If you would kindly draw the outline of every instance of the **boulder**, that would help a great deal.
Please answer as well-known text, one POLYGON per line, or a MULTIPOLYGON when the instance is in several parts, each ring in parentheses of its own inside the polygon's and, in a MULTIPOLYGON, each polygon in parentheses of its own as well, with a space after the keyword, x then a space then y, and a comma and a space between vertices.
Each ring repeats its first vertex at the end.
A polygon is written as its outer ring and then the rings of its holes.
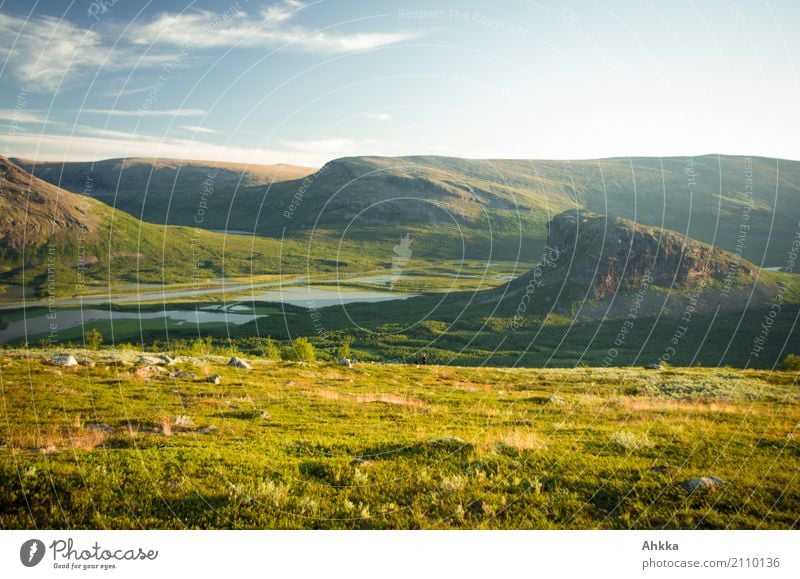
POLYGON ((713 476, 705 476, 688 480, 679 484, 681 488, 689 492, 693 492, 699 489, 704 488, 702 489, 712 488, 726 484, 723 480, 713 476))
POLYGON ((206 379, 206 383, 207 382, 217 385, 221 384, 221 376, 217 374, 210 376, 206 379))
POLYGON ((338 360, 338 364, 341 366, 346 366, 344 367, 352 368, 353 366, 352 360, 348 358, 343 358, 338 360))
POLYGON ((57 366, 68 367, 73 366, 77 366, 78 364, 77 360, 71 355, 68 354, 56 355, 51 361, 51 364, 57 366))
POLYGON ((172 365, 178 362, 179 361, 177 357, 175 357, 168 355, 161 355, 157 357, 161 360, 161 361, 167 365, 172 365))
POLYGON ((229 360, 228 366, 233 367, 249 370, 253 367, 247 362, 235 356, 229 360))
POLYGON ((165 363, 161 357, 143 355, 138 357, 138 363, 140 363, 152 366, 160 365, 165 363))

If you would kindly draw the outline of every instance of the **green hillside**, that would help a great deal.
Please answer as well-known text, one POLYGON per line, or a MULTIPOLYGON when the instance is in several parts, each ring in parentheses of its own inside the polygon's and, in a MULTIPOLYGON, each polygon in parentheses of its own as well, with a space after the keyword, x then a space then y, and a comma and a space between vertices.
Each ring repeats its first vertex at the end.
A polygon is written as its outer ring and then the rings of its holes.
POLYGON ((329 261, 335 258, 335 248, 322 248, 313 256, 307 256, 299 242, 221 234, 189 227, 168 227, 142 222, 95 199, 67 192, 30 175, 11 162, 0 157, 0 283, 21 285, 37 290, 40 296, 73 295, 118 284, 181 283, 203 285, 222 276, 244 276, 283 273, 303 273, 309 268, 330 269, 329 261))
MULTIPOLYGON (((514 160, 481 160, 428 156, 398 157, 351 157, 330 161, 317 172, 281 182, 255 182, 245 170, 214 190, 202 228, 253 231, 275 238, 288 231, 296 235, 314 235, 370 240, 392 239, 411 227, 450 257, 462 255, 462 240, 468 253, 487 256, 489 243, 504 256, 539 252, 549 218, 569 208, 582 207, 600 214, 629 219, 644 224, 669 229, 733 252, 763 266, 781 266, 800 222, 800 162, 759 157, 709 155, 697 157, 646 158, 641 157, 570 161, 514 160)), ((146 221, 193 226, 202 180, 160 178, 157 171, 149 180, 132 170, 107 170, 115 162, 95 163, 92 172, 97 181, 113 183, 113 197, 98 197, 146 221)), ((84 185, 88 164, 38 164, 35 174, 80 193, 84 185)))

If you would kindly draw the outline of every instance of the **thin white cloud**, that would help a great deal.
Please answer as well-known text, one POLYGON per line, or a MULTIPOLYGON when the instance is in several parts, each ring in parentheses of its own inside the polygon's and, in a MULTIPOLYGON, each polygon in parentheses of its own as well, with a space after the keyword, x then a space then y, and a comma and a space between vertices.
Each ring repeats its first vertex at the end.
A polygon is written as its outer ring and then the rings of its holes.
POLYGON ((299 0, 287 0, 275 4, 263 10, 263 14, 267 21, 278 23, 284 22, 292 18, 296 12, 306 7, 306 4, 299 0))
POLYGON ((203 10, 180 13, 163 13, 151 21, 135 28, 129 37, 134 43, 149 45, 166 44, 178 47, 225 48, 236 46, 265 48, 286 44, 293 48, 309 52, 340 53, 377 48, 405 41, 417 35, 411 32, 342 33, 313 30, 297 25, 289 27, 286 23, 307 5, 296 0, 287 0, 253 15, 237 10, 220 14, 203 10))
POLYGON ((7 156, 35 159, 41 161, 86 161, 122 157, 152 157, 265 164, 284 163, 308 166, 321 166, 326 162, 339 157, 369 154, 390 156, 409 153, 397 144, 370 139, 358 140, 330 137, 306 140, 276 141, 268 147, 261 145, 225 144, 187 138, 180 138, 114 131, 92 130, 88 127, 79 124, 76 134, 40 134, 20 133, 7 137, 7 156))
POLYGON ((220 133, 220 131, 201 126, 187 125, 180 125, 178 128, 193 132, 205 134, 216 134, 220 133))
POLYGON ((94 114, 108 116, 137 117, 196 117, 205 115, 206 111, 195 108, 188 108, 186 109, 167 109, 163 110, 145 109, 82 109, 80 113, 94 114))
POLYGON ((123 98, 125 97, 143 93, 153 90, 153 84, 149 84, 145 86, 120 88, 118 89, 111 88, 101 92, 101 96, 112 98, 123 98))
POLYGON ((387 113, 364 113, 364 117, 374 120, 383 121, 387 121, 391 119, 391 116, 387 113))
POLYGON ((127 138, 120 134, 115 137, 17 134, 8 138, 8 156, 34 159, 40 161, 86 161, 122 157, 152 157, 264 164, 285 163, 309 166, 318 166, 337 155, 316 154, 301 150, 286 150, 217 144, 188 139, 175 139, 133 134, 127 138))
POLYGON ((112 49, 97 31, 79 27, 66 20, 45 16, 39 16, 26 19, 0 13, 0 57, 6 59, 11 73, 30 91, 55 91, 64 78, 73 78, 90 74, 101 68, 109 70, 120 70, 129 68, 134 61, 143 67, 156 66, 174 57, 173 55, 147 54, 140 59, 138 54, 124 48, 112 49))
POLYGON ((350 155, 359 149, 359 144, 350 139, 344 138, 320 138, 320 139, 297 141, 288 141, 286 144, 292 149, 312 154, 324 154, 331 158, 350 155))
POLYGON ((39 124, 47 122, 47 120, 40 111, 24 109, 0 109, 0 120, 19 123, 32 123, 39 124))

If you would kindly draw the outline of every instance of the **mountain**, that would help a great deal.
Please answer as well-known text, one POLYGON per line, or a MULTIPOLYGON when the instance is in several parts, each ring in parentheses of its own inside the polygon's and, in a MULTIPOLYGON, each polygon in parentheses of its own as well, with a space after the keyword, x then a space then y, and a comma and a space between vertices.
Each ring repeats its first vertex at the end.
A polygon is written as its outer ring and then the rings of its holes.
MULTIPOLYGON (((797 320, 800 315, 800 275, 766 271, 739 256, 669 230, 575 209, 557 214, 547 223, 548 236, 542 253, 527 260, 539 263, 516 279, 493 289, 432 294, 401 301, 377 304, 359 303, 322 309, 325 325, 324 347, 352 337, 355 348, 378 359, 415 360, 423 351, 436 363, 491 365, 573 366, 579 362, 595 365, 621 365, 666 362, 677 365, 726 365, 766 368, 776 367, 796 342, 797 320)), ((269 335, 280 338, 316 334, 313 317, 297 316, 288 329, 279 318, 262 318, 236 330, 243 335, 269 335)))
MULTIPOLYGON (((646 158, 640 157, 570 161, 522 160, 479 160, 431 156, 391 157, 350 157, 333 160, 314 172, 271 184, 236 178, 216 187, 208 199, 208 209, 201 224, 195 221, 203 180, 182 181, 170 197, 173 177, 152 181, 148 191, 146 179, 128 170, 112 170, 103 177, 106 189, 97 196, 147 221, 257 232, 262 236, 344 235, 365 240, 396 238, 412 229, 420 239, 431 236, 431 246, 442 248, 443 256, 460 259, 463 240, 469 253, 486 256, 489 244, 506 259, 542 250, 547 234, 547 223, 556 213, 577 208, 670 230, 730 251, 764 267, 785 265, 786 254, 800 222, 800 162, 762 157, 708 155, 695 157, 646 158)), ((90 164, 65 163, 62 171, 69 179, 60 178, 61 165, 44 164, 33 168, 37 175, 81 193, 90 164)), ((119 166, 122 161, 107 161, 94 166, 119 166)))
POLYGON ((507 298, 518 301, 527 294, 536 311, 569 312, 582 318, 607 316, 611 318, 652 314, 668 316, 683 315, 691 303, 691 312, 738 311, 752 305, 766 303, 778 293, 778 279, 794 281, 794 277, 767 272, 738 255, 689 238, 674 231, 646 226, 618 217, 612 218, 585 211, 570 210, 555 216, 548 224, 547 251, 535 269, 493 292, 503 292, 507 298))
POLYGON ((125 158, 90 162, 37 162, 21 159, 12 159, 17 165, 43 180, 74 193, 90 196, 147 222, 162 224, 196 226, 195 218, 199 209, 209 208, 208 213, 214 215, 205 226, 211 229, 223 229, 230 204, 236 201, 237 193, 255 194, 259 190, 274 183, 302 178, 314 172, 314 168, 283 164, 268 165, 144 158, 125 158))
MULTIPOLYGON (((295 259, 304 249, 298 244, 248 236, 228 236, 199 229, 158 225, 142 222, 91 197, 72 193, 37 178, 6 158, 0 157, 0 284, 15 284, 38 290, 40 296, 80 294, 81 285, 94 286, 95 291, 116 284, 193 282, 200 285, 223 275, 251 275, 281 271, 288 273, 305 271, 306 266, 316 267, 317 259, 295 259)), ((319 256, 323 260, 334 254, 330 252, 319 256)))

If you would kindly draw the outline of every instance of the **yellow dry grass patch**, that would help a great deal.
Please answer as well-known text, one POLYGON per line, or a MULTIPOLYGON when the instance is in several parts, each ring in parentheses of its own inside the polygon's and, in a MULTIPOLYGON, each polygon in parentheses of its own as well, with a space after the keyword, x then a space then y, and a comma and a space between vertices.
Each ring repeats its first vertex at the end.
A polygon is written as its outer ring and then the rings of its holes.
POLYGON ((483 452, 493 452, 503 447, 515 449, 519 451, 543 451, 547 449, 547 441, 543 435, 533 430, 516 428, 505 431, 497 432, 488 432, 475 443, 476 449, 483 452))
POLYGON ((311 392, 315 396, 325 400, 349 402, 364 403, 373 403, 377 402, 389 404, 420 408, 427 407, 425 403, 417 399, 410 398, 394 394, 366 393, 346 393, 333 390, 318 389, 311 392))
POLYGON ((9 446, 16 449, 25 450, 39 450, 43 452, 53 452, 66 449, 91 450, 101 445, 107 439, 108 434, 102 430, 85 428, 67 428, 51 427, 39 432, 34 431, 15 433, 9 438, 9 446))
POLYGON ((630 410, 655 411, 673 410, 684 411, 705 412, 705 411, 730 413, 741 412, 741 407, 732 403, 715 401, 709 402, 672 400, 664 400, 648 398, 627 398, 622 401, 621 407, 630 410))

